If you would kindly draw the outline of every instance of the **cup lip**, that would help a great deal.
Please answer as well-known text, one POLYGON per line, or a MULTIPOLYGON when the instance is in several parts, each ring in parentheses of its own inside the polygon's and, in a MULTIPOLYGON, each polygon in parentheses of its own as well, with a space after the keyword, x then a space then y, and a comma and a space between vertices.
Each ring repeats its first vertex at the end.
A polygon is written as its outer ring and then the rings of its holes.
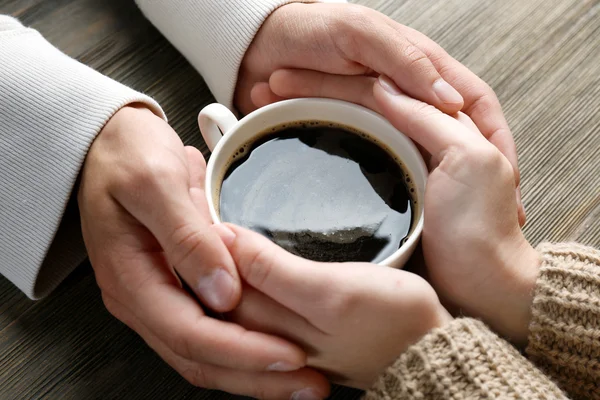
MULTIPOLYGON (((418 149, 411 139, 397 129, 386 119, 381 115, 363 106, 341 100, 318 98, 298 98, 285 100, 268 105, 253 111, 240 119, 230 131, 225 133, 222 138, 215 147, 208 161, 205 180, 205 194, 209 207, 209 212, 214 223, 218 224, 222 222, 217 214, 213 196, 212 177, 215 172, 215 159, 220 156, 223 147, 232 140, 239 128, 251 120, 274 109, 282 108, 304 103, 335 105, 349 108, 356 112, 360 112, 368 114, 372 117, 377 118, 391 129, 395 131, 406 139, 408 149, 416 155, 420 171, 408 171, 414 174, 421 174, 426 184, 429 174, 428 169, 425 162, 418 149)), ((423 209, 418 220, 415 225, 413 230, 399 249, 385 259, 377 263, 378 265, 393 266, 407 252, 414 248, 422 235, 424 224, 424 199, 421 199, 423 209)))

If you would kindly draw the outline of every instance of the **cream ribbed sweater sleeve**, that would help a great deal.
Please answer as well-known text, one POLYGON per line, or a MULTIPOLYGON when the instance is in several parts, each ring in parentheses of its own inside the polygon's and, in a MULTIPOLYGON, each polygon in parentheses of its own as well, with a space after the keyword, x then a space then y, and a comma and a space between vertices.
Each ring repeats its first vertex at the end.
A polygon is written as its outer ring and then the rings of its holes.
POLYGON ((188 60, 202 75, 217 101, 231 108, 240 65, 247 49, 266 18, 277 8, 290 3, 304 2, 345 3, 345 0, 145 0, 135 0, 145 15, 188 60))
POLYGON ((41 298, 59 284, 85 256, 76 218, 65 220, 58 235, 57 232, 81 167, 92 141, 112 115, 124 105, 134 102, 144 102, 157 114, 163 116, 160 106, 149 98, 104 76, 68 57, 52 46, 35 30, 25 28, 16 19, 0 15, 0 273, 11 281, 31 298, 41 298))

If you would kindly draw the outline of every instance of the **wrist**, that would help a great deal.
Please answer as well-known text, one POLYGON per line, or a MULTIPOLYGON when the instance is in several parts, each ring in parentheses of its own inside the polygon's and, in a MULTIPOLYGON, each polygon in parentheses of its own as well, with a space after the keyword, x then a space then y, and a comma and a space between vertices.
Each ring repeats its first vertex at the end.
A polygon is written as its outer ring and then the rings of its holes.
POLYGON ((90 149, 86 159, 86 163, 89 158, 97 153, 101 153, 105 152, 109 149, 119 148, 123 144, 119 144, 126 135, 131 135, 132 130, 137 130, 143 127, 150 126, 157 119, 163 123, 164 119, 155 114, 148 106, 143 103, 130 103, 116 111, 100 131, 90 149))
MULTIPOLYGON (((393 336, 399 340, 395 343, 400 347, 392 348, 388 348, 386 352, 390 357, 387 363, 383 364, 379 370, 375 370, 371 381, 365 381, 365 384, 356 386, 365 390, 372 387, 375 383, 396 360, 408 352, 414 347, 421 347, 423 342, 434 332, 441 329, 445 329, 452 324, 455 320, 451 315, 435 296, 435 301, 431 301, 433 298, 425 299, 419 304, 415 305, 417 312, 418 318, 414 318, 404 319, 403 329, 393 336), (409 335, 405 330, 407 327, 407 323, 413 327, 409 335)), ((433 287, 430 293, 435 294, 433 287)))
POLYGON ((440 304, 440 308, 441 308, 438 315, 438 322, 436 326, 436 328, 442 328, 447 325, 451 323, 454 319, 450 313, 440 304))
MULTIPOLYGON (((442 304, 436 294, 435 296, 435 301, 427 300, 423 305, 419 314, 421 317, 417 323, 418 324, 417 335, 412 337, 411 344, 417 343, 434 330, 446 327, 448 325, 454 321, 454 317, 451 314, 442 304)), ((435 294, 432 287, 432 294, 435 294)))
MULTIPOLYGON (((84 171, 88 164, 100 161, 109 165, 119 160, 118 153, 126 147, 127 138, 131 137, 132 131, 148 125, 145 121, 157 119, 164 124, 164 119, 156 114, 144 103, 131 103, 116 111, 100 131, 89 150, 84 162, 84 171)), ((85 184, 86 176, 95 176, 88 174, 82 174, 81 185, 85 184)))
POLYGON ((527 342, 530 321, 532 316, 531 311, 536 283, 541 261, 538 253, 521 234, 518 240, 505 250, 500 258, 502 265, 497 268, 507 273, 506 279, 499 280, 498 286, 499 291, 498 296, 499 302, 496 307, 496 311, 491 316, 490 320, 486 322, 490 325, 500 334, 518 346, 525 346, 527 342))
POLYGON ((123 126, 130 124, 132 120, 140 118, 151 117, 159 118, 148 106, 143 103, 132 103, 122 107, 116 111, 103 128, 100 133, 118 131, 122 130, 123 126))

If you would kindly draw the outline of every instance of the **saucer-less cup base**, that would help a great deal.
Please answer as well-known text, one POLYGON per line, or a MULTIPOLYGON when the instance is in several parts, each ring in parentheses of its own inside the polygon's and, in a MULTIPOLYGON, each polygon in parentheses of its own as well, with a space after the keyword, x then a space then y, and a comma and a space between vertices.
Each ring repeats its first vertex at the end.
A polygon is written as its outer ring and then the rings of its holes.
POLYGON ((219 104, 211 104, 202 110, 198 119, 201 132, 212 154, 207 166, 206 179, 206 193, 211 217, 215 223, 221 222, 218 213, 219 190, 222 178, 232 156, 245 144, 252 141, 257 135, 270 128, 291 122, 315 120, 334 123, 353 127, 371 136, 378 141, 385 144, 402 162, 413 180, 416 193, 415 200, 413 228, 406 241, 398 250, 379 264, 402 269, 415 249, 423 229, 423 202, 428 174, 426 165, 418 150, 411 140, 400 132, 381 116, 361 106, 341 101, 325 99, 292 99, 273 104, 257 110, 238 121, 226 107, 219 104))

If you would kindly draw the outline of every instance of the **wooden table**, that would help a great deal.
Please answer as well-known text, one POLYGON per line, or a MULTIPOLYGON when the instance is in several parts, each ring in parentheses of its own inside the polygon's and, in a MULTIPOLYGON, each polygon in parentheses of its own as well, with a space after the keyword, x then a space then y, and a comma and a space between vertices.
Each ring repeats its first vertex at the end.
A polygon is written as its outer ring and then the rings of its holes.
MULTIPOLYGON (((378 9, 399 21, 422 31, 447 48, 450 53, 477 73, 497 91, 515 135, 521 157, 524 200, 528 213, 527 237, 533 242, 574 240, 600 247, 600 0, 363 0, 359 3, 378 9)), ((109 315, 104 308, 89 265, 85 263, 51 296, 40 302, 31 302, 7 281, 0 277, 0 399, 209 399, 232 398, 224 393, 203 391, 192 387, 171 370, 132 332, 109 315)), ((11 14, 41 31, 51 42, 70 55, 116 79, 153 96, 163 105, 173 125, 187 144, 198 146, 206 153, 206 147, 198 134, 195 119, 198 110, 213 100, 201 78, 143 17, 131 0, 0 0, 0 14, 11 14)), ((335 399, 358 399, 359 392, 336 388, 335 399)))

